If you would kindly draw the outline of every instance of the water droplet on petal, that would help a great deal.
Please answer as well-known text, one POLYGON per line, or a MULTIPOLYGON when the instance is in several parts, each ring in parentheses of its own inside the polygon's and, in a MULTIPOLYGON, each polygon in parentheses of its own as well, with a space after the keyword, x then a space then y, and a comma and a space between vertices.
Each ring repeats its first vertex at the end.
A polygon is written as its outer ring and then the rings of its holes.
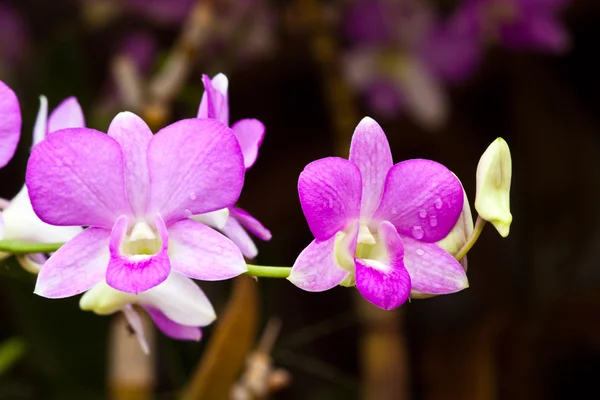
POLYGON ((223 247, 219 246, 216 246, 215 251, 219 254, 223 254, 223 247))
POLYGON ((431 216, 429 222, 431 227, 436 227, 438 224, 438 220, 436 216, 431 216))
POLYGON ((427 216, 427 211, 425 209, 421 209, 419 212, 419 217, 422 218, 426 218, 427 216))
POLYGON ((420 249, 417 249, 416 252, 417 255, 422 256, 425 254, 424 250, 420 249))
POLYGON ((412 229, 412 235, 415 239, 419 240, 423 238, 424 234, 424 232, 421 226, 417 225, 415 225, 412 229))
POLYGON ((197 196, 196 196, 195 192, 190 192, 189 196, 191 200, 195 200, 197 196))
POLYGON ((185 217, 190 217, 192 214, 191 210, 187 209, 185 209, 184 212, 185 217))
POLYGON ((440 209, 442 208, 443 204, 443 203, 442 199, 438 197, 435 201, 434 204, 435 208, 439 210, 440 209))

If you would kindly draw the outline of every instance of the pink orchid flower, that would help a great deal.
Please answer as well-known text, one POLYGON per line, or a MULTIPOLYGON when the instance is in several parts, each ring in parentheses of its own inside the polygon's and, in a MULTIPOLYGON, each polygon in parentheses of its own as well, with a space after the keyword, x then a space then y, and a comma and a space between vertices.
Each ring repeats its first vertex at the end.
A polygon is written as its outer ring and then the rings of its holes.
MULTIPOLYGON (((20 138, 21 126, 21 116, 19 103, 16 94, 7 85, 0 81, 0 168, 4 167, 12 158, 16 150, 20 138)), ((0 213, 0 238, 4 237, 4 220, 0 213)))
MULTIPOLYGON (((221 231, 231 239, 240 249, 244 255, 250 259, 256 257, 258 252, 256 246, 244 228, 247 229, 259 239, 267 241, 271 239, 271 232, 246 211, 235 207, 230 207, 214 213, 195 216, 195 219, 221 231)), ((203 80, 205 91, 200 104, 197 117, 216 119, 229 126, 228 83, 227 77, 222 73, 216 75, 212 80, 207 76, 203 74, 203 80)), ((250 168, 257 159, 258 151, 264 137, 265 127, 261 122, 255 119, 242 119, 231 126, 241 147, 244 160, 244 165, 246 169, 250 168)))
POLYGON ((298 188, 302 209, 315 239, 298 257, 288 279, 297 286, 308 291, 324 291, 339 285, 356 286, 363 297, 380 308, 393 309, 404 303, 413 291, 419 294, 444 294, 456 292, 468 287, 466 274, 462 266, 444 249, 435 243, 446 237, 456 225, 463 210, 464 196, 461 184, 452 172, 437 162, 420 159, 407 160, 394 165, 385 133, 373 119, 366 117, 358 125, 353 135, 349 160, 335 157, 324 158, 310 163, 300 175, 298 188))
POLYGON ((214 230, 188 218, 192 215, 204 213, 231 206, 238 198, 243 185, 244 173, 242 153, 232 130, 215 120, 188 119, 169 125, 154 135, 140 117, 124 111, 114 118, 106 134, 87 128, 64 129, 53 133, 33 148, 28 164, 26 182, 34 211, 44 222, 55 225, 89 227, 68 242, 49 258, 38 275, 35 293, 48 298, 58 298, 72 296, 88 290, 104 280, 113 288, 123 292, 139 294, 164 282, 173 270, 192 278, 203 280, 219 280, 234 277, 248 270, 242 254, 232 241, 214 230))
MULTIPOLYGON (((79 226, 56 226, 48 224, 39 219, 33 210, 26 185, 18 193, 12 200, 7 201, 2 213, 5 223, 5 232, 4 239, 42 243, 65 242, 70 240, 83 229, 79 226)), ((41 141, 50 133, 65 128, 76 128, 85 126, 84 114, 76 98, 70 97, 64 100, 48 115, 48 106, 46 97, 41 96, 39 109, 34 128, 33 139, 33 146, 41 141)), ((20 255, 16 257, 24 268, 33 273, 38 273, 42 265, 48 258, 43 254, 20 255)))

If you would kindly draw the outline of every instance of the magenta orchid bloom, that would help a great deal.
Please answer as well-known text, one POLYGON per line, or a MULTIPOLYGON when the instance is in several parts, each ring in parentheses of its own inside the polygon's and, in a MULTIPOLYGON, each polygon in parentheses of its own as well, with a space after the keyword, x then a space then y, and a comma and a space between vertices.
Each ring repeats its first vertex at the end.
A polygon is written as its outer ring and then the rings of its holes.
POLYGON ((456 292, 468 287, 466 273, 457 260, 435 243, 446 237, 456 224, 463 209, 464 196, 462 186, 454 174, 441 164, 429 160, 415 159, 393 164, 390 148, 384 132, 374 120, 367 117, 359 123, 353 135, 349 160, 335 157, 324 158, 310 163, 300 175, 298 189, 302 208, 315 240, 298 256, 288 280, 306 291, 324 291, 341 284, 347 286, 355 285, 363 297, 380 308, 393 309, 404 303, 411 293, 444 294, 456 292))
POLYGON ((64 129, 53 133, 33 148, 28 164, 26 182, 33 208, 39 217, 46 223, 63 226, 89 226, 50 257, 38 275, 35 293, 48 298, 68 297, 84 292, 105 279, 108 285, 120 291, 137 294, 157 286, 169 276, 171 269, 189 277, 202 280, 218 280, 231 278, 246 271, 247 267, 238 248, 227 237, 187 217, 231 206, 238 199, 243 184, 244 172, 242 153, 233 132, 218 121, 194 119, 182 120, 166 127, 154 135, 140 117, 124 111, 114 118, 106 134, 87 128, 64 129))
MULTIPOLYGON (((12 158, 16 150, 20 138, 21 124, 22 123, 19 103, 16 95, 7 85, 0 81, 0 168, 4 167, 12 158)), ((0 213, 0 238, 4 237, 4 220, 0 213)))
MULTIPOLYGON (((50 225, 40 220, 33 210, 26 185, 18 193, 12 200, 6 202, 6 206, 2 212, 5 223, 5 232, 4 239, 9 240, 25 241, 43 243, 66 242, 81 232, 82 228, 78 226, 58 226, 50 225)), ((43 140, 47 134, 60 129, 75 127, 85 127, 85 122, 83 112, 76 98, 70 97, 61 102, 48 117, 48 106, 46 97, 40 96, 40 106, 34 127, 33 140, 34 145, 43 140)), ((38 273, 42 265, 48 258, 43 254, 35 253, 26 255, 16 256, 22 266, 32 273, 38 273)))
MULTIPOLYGON (((220 212, 196 216, 195 219, 221 231, 231 239, 240 249, 247 258, 255 258, 258 252, 254 243, 244 228, 247 229, 259 239, 267 241, 271 239, 271 232, 246 211, 238 208, 231 207, 226 210, 220 210, 220 212)), ((203 74, 203 80, 205 91, 200 104, 197 117, 215 119, 229 126, 228 83, 227 77, 223 74, 217 74, 212 80, 207 76, 203 74)), ((231 126, 240 145, 244 160, 244 165, 246 169, 250 168, 255 162, 264 136, 265 128, 261 122, 255 119, 242 119, 231 126)))
POLYGON ((4 167, 12 158, 16 150, 20 138, 21 124, 21 114, 18 100, 15 94, 7 85, 0 81, 0 168, 4 167))

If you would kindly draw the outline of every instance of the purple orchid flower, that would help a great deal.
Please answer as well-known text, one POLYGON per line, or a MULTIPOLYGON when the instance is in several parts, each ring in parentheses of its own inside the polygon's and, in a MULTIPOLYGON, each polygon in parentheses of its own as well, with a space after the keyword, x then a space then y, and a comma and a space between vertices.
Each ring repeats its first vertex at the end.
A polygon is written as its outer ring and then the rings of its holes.
MULTIPOLYGON (((65 242, 70 240, 83 230, 80 226, 56 226, 48 224, 39 219, 32 207, 27 188, 24 184, 18 194, 11 201, 7 201, 2 213, 5 223, 5 232, 4 239, 42 243, 65 242)), ((39 109, 33 133, 33 146, 43 140, 49 133, 66 128, 85 127, 85 122, 83 112, 76 98, 70 97, 64 100, 48 115, 48 106, 46 97, 41 96, 39 109)), ((38 273, 42 265, 48 258, 43 254, 17 255, 18 261, 24 268, 33 273, 38 273)))
POLYGON ((120 291, 137 294, 157 286, 168 277, 172 269, 186 276, 202 280, 218 280, 231 278, 246 271, 247 267, 237 246, 223 235, 193 220, 189 216, 228 207, 236 201, 243 185, 244 171, 242 153, 233 131, 217 121, 194 119, 182 120, 166 127, 154 135, 140 117, 126 111, 114 117, 107 134, 86 128, 65 129, 53 133, 33 148, 28 164, 26 182, 34 211, 46 223, 64 226, 89 226, 50 257, 39 273, 35 293, 50 298, 68 297, 84 292, 105 279, 109 286, 120 291))
MULTIPOLYGON (((0 168, 4 167, 12 158, 16 150, 20 138, 21 124, 22 123, 19 103, 16 95, 7 85, 0 81, 0 168)), ((4 220, 0 213, 0 238, 4 237, 4 220)))
POLYGON ((487 40, 497 40, 506 46, 515 49, 533 49, 544 52, 561 53, 567 50, 569 46, 569 36, 560 23, 558 16, 570 0, 467 0, 462 4, 451 18, 450 23, 454 25, 454 29, 463 31, 468 35, 475 36, 487 40))
POLYGON ((390 148, 384 132, 373 119, 366 117, 358 124, 352 139, 349 161, 335 156, 311 162, 300 175, 298 189, 302 208, 315 240, 298 256, 288 280, 306 291, 324 291, 337 285, 356 286, 363 297, 380 308, 393 309, 404 303, 412 291, 422 294, 444 294, 456 292, 468 287, 466 273, 458 261, 436 243, 446 237, 456 225, 463 208, 464 199, 462 186, 454 174, 441 164, 429 160, 415 159, 393 164, 390 148))
MULTIPOLYGON (((240 249, 244 255, 250 259, 256 257, 258 252, 254 243, 244 228, 247 229, 259 239, 267 241, 271 239, 271 232, 247 212, 238 208, 230 207, 215 213, 194 216, 195 219, 221 231, 231 239, 240 249)), ((205 118, 216 119, 229 127, 228 80, 224 74, 220 73, 211 80, 207 75, 203 75, 203 81, 205 89, 199 108, 197 118, 205 118)), ((250 168, 256 160, 260 146, 264 137, 265 127, 258 119, 242 119, 231 126, 240 145, 244 159, 244 165, 246 169, 250 168)))

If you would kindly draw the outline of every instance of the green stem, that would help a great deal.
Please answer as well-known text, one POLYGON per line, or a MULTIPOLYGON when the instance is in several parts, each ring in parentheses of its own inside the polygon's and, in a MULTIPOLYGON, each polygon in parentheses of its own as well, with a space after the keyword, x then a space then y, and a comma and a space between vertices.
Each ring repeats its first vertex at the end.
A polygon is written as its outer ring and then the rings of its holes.
POLYGON ((4 240, 0 240, 0 252, 16 254, 42 253, 46 253, 55 252, 59 248, 65 243, 42 243, 28 242, 18 241, 4 240))
POLYGON ((478 239, 487 221, 483 220, 480 216, 478 216, 474 228, 472 235, 455 256, 455 259, 460 261, 461 259, 465 257, 469 250, 471 249, 478 239))
POLYGON ((247 274, 253 276, 259 277, 278 278, 287 278, 290 274, 292 268, 288 267, 284 267, 264 266, 259 265, 247 264, 248 269, 247 274))

